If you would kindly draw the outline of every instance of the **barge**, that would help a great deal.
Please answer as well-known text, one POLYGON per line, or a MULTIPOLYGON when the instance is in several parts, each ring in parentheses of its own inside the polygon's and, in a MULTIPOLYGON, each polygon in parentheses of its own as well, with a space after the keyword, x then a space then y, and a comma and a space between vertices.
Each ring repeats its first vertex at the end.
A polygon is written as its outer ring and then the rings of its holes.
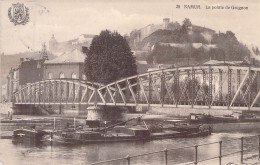
POLYGON ((234 112, 231 115, 215 116, 208 114, 201 114, 191 113, 189 117, 188 118, 188 122, 191 124, 206 124, 223 123, 238 123, 255 122, 260 122, 260 118, 253 114, 249 114, 234 112))
POLYGON ((92 127, 85 128, 81 128, 77 129, 74 123, 74 128, 67 127, 66 129, 56 130, 54 126, 54 130, 48 130, 22 129, 15 130, 13 133, 13 141, 23 142, 27 140, 31 140, 37 143, 50 144, 52 145, 57 144, 79 144, 94 143, 115 142, 138 141, 145 141, 161 139, 178 138, 192 138, 210 135, 212 131, 211 127, 207 127, 200 125, 190 125, 182 123, 171 123, 163 124, 163 127, 159 126, 160 127, 148 126, 146 125, 145 121, 141 121, 140 117, 132 119, 112 125, 106 126, 108 124, 105 124, 105 127, 91 128, 92 127), (136 124, 128 125, 127 126, 127 122, 135 120, 136 119, 136 124), (140 124, 143 123, 143 125, 140 124))
POLYGON ((156 140, 176 138, 194 138, 199 137, 206 136, 210 135, 212 130, 209 128, 203 128, 199 125, 197 131, 189 131, 189 129, 186 131, 177 131, 172 129, 165 129, 157 132, 153 132, 149 129, 143 127, 137 126, 133 127, 121 126, 116 126, 109 131, 99 132, 79 130, 59 130, 54 132, 53 134, 45 135, 41 141, 42 143, 47 144, 78 144, 99 143, 116 142, 139 141, 145 141, 156 140))
POLYGON ((40 143, 40 141, 43 137, 43 136, 48 134, 48 132, 43 130, 27 129, 23 129, 23 128, 21 129, 17 129, 13 131, 12 140, 15 143, 28 143, 26 142, 35 143, 40 143))

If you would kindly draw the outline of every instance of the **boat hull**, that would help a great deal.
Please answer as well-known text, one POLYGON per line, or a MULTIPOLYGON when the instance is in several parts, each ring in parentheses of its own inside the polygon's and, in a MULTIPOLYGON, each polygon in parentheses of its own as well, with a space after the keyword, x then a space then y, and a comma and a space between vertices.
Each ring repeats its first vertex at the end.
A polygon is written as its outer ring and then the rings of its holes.
POLYGON ((36 144, 40 143, 40 141, 43 137, 43 136, 47 134, 47 132, 43 131, 32 130, 28 129, 16 129, 18 130, 14 130, 12 137, 12 141, 15 143, 25 143, 36 144))

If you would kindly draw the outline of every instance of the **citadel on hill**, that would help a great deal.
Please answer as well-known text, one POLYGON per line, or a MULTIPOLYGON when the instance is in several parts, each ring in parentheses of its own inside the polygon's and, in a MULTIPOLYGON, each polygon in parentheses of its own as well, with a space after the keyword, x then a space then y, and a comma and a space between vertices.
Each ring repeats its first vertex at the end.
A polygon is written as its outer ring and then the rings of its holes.
MULTIPOLYGON (((170 22, 170 18, 163 18, 163 22, 160 24, 150 24, 140 29, 136 29, 131 32, 129 38, 129 43, 131 47, 133 50, 140 49, 139 47, 138 49, 138 44, 139 44, 147 37, 151 35, 155 32, 159 30, 163 30, 172 31, 181 29, 182 25, 176 21, 175 22, 171 21, 170 22)), ((194 25, 193 25, 190 23, 187 28, 188 28, 188 32, 189 34, 193 34, 193 32, 201 32, 206 37, 214 34, 215 32, 214 30, 207 28, 194 25)), ((149 50, 146 48, 142 49, 145 50, 149 50)), ((153 45, 150 45, 150 49, 151 47, 153 45)))

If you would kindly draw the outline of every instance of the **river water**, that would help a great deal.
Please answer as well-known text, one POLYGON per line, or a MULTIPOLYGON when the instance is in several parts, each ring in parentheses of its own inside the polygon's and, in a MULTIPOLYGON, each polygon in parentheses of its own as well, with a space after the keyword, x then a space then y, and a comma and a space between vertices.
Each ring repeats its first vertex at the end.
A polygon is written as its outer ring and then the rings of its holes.
MULTIPOLYGON (((60 164, 65 165, 84 165, 98 161, 123 157, 127 155, 136 155, 142 153, 155 151, 159 150, 182 147, 185 146, 192 146, 196 144, 209 143, 227 140, 231 138, 238 138, 244 136, 249 136, 259 134, 260 130, 256 131, 219 133, 213 133, 212 135, 205 137, 185 139, 172 139, 158 140, 143 142, 131 142, 109 143, 66 146, 63 145, 59 146, 38 146, 27 144, 14 144, 11 139, 0 139, 0 160, 5 165, 56 165, 60 164)), ((194 161, 195 151, 194 147, 191 148, 174 150, 168 152, 168 158, 169 164, 173 164, 194 161)), ((163 164, 164 158, 164 152, 140 157, 131 158, 131 164, 150 164, 154 165, 163 164)), ((210 144, 212 145, 200 146, 198 149, 198 160, 206 159, 210 157, 218 156, 219 152, 219 144, 210 144)), ((241 140, 239 139, 222 143, 222 154, 225 154, 239 150, 241 146, 241 140)), ((253 138, 246 138, 244 141, 244 149, 250 149, 250 151, 258 151, 251 148, 258 145, 258 136, 253 138)), ((126 164, 126 160, 109 163, 112 164, 126 164)), ((219 161, 215 161, 215 163, 208 163, 210 164, 214 164, 219 161)))

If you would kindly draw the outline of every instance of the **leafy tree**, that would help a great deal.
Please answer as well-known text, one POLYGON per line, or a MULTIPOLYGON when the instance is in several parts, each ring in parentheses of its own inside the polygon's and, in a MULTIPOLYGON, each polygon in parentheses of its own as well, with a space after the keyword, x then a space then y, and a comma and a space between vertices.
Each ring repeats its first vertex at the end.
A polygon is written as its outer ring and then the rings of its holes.
POLYGON ((88 80, 91 81, 106 84, 110 83, 125 77, 131 76, 137 74, 137 67, 135 62, 135 58, 133 56, 126 39, 121 36, 118 32, 111 32, 107 30, 101 32, 99 35, 94 37, 89 49, 88 54, 85 60, 85 73, 88 80))
POLYGON ((184 32, 182 33, 187 34, 190 26, 192 26, 192 24, 189 18, 185 18, 185 20, 183 22, 182 29, 181 27, 181 32, 184 32))
POLYGON ((186 28, 192 25, 192 24, 189 18, 185 18, 185 20, 183 22, 183 26, 186 28))

